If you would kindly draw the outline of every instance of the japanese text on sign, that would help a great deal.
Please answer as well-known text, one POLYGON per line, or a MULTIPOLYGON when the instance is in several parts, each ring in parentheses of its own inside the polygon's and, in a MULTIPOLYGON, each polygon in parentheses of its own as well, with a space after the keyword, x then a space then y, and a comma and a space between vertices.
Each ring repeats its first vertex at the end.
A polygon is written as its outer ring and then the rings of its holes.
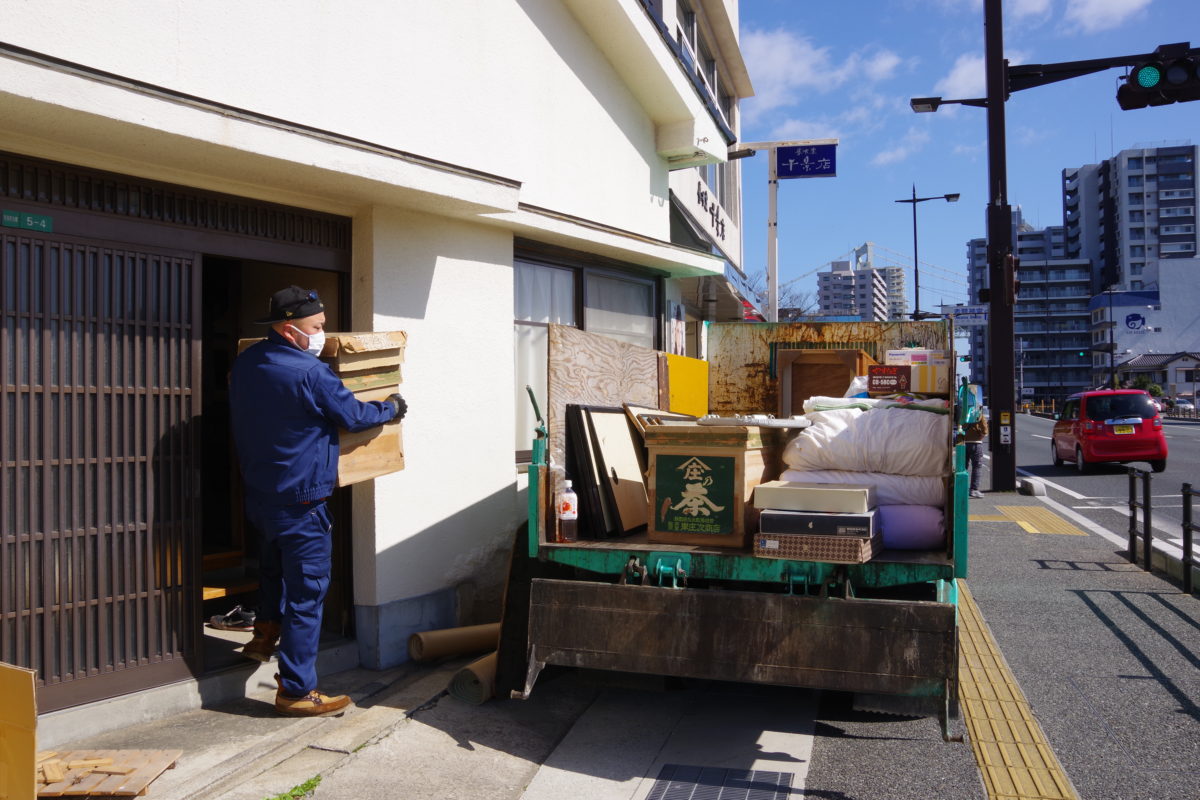
POLYGON ((836 177, 836 144, 814 144, 780 147, 776 149, 776 170, 778 178, 836 177))

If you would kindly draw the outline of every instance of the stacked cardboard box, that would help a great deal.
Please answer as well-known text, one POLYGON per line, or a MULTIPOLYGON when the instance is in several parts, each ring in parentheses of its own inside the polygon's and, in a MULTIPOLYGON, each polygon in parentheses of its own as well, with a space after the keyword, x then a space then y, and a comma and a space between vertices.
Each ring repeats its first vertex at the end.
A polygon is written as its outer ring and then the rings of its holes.
POLYGON ((771 481, 755 488, 754 505, 760 510, 759 532, 754 541, 754 554, 759 557, 842 563, 865 563, 882 549, 881 535, 876 524, 876 503, 874 487, 866 484, 847 484, 833 485, 780 481, 771 481))
MULTIPOLYGON (((325 347, 320 356, 360 401, 381 401, 397 391, 402 380, 401 370, 407 338, 403 331, 327 333, 325 347)), ((338 486, 346 486, 404 469, 401 421, 394 421, 382 426, 355 433, 339 430, 339 461, 338 486)), ((260 339, 244 339, 239 341, 240 352, 260 339)))

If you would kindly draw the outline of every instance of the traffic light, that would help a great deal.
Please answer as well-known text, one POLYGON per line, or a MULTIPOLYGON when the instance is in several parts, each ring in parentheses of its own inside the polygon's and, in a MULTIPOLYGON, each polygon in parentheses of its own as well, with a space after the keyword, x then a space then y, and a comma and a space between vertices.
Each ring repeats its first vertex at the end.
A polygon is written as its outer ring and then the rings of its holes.
POLYGON ((1125 83, 1118 88, 1117 99, 1121 109, 1128 110, 1200 99, 1200 49, 1190 49, 1190 43, 1162 45, 1156 49, 1152 58, 1134 66, 1125 78, 1125 83))
POLYGON ((961 355, 957 358, 959 362, 972 362, 972 355, 961 355))

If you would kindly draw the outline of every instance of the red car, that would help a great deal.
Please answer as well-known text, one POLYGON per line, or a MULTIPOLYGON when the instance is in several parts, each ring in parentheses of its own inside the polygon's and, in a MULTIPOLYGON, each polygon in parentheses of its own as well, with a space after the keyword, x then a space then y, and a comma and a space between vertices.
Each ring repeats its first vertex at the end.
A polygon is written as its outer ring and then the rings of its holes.
POLYGON ((1166 467, 1168 448, 1162 427, 1162 420, 1149 394, 1141 390, 1099 390, 1079 393, 1068 398, 1054 425, 1051 444, 1053 463, 1057 466, 1071 459, 1080 472, 1086 472, 1094 463, 1113 462, 1149 461, 1153 472, 1162 472, 1166 467))

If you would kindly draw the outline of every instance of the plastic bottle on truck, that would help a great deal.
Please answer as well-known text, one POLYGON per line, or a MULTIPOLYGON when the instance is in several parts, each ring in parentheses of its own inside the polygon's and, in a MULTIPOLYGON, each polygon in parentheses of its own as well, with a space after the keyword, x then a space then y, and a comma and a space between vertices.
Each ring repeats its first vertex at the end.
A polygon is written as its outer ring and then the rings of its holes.
POLYGON ((559 523, 559 537, 562 542, 577 542, 578 498, 572 487, 572 480, 564 480, 563 489, 559 497, 557 512, 559 523))

